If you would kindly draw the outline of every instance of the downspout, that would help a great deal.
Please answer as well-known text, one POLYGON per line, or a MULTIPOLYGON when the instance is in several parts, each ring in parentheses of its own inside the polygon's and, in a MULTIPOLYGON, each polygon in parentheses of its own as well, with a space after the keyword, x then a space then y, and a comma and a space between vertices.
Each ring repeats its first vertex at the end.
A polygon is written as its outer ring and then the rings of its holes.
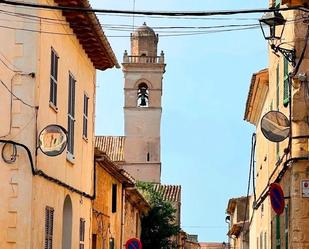
POLYGON ((121 232, 120 245, 120 249, 122 249, 124 244, 124 233, 125 217, 125 188, 126 188, 124 184, 122 184, 122 192, 121 209, 121 232))

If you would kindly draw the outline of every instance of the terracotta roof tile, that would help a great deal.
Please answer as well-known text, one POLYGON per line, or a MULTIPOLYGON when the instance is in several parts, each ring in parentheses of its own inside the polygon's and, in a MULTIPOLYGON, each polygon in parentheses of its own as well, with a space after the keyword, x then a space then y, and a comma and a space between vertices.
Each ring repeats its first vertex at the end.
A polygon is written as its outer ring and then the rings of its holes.
MULTIPOLYGON (((95 13, 91 12, 66 11, 62 11, 63 17, 64 15, 73 31, 76 35, 88 56, 96 69, 105 70, 105 69, 115 67, 120 68, 115 55, 105 35, 98 18, 95 13)), ((88 0, 77 0, 73 1, 67 0, 54 0, 54 2, 60 6, 69 7, 92 8, 88 0)))
POLYGON ((103 152, 107 154, 110 159, 115 162, 120 162, 124 161, 124 152, 123 154, 124 149, 124 145, 125 137, 123 136, 96 136, 95 139, 95 147, 96 147, 103 152))
POLYGON ((181 202, 181 186, 179 185, 167 185, 155 184, 154 187, 155 190, 163 195, 164 200, 166 200, 172 202, 181 202))

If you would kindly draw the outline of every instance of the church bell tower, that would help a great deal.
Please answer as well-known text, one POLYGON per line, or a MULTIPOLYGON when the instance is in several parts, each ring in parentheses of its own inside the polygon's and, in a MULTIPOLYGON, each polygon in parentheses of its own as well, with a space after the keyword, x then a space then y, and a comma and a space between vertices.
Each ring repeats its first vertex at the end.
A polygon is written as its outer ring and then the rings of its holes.
POLYGON ((160 183, 161 170, 160 147, 160 131, 162 107, 161 108, 162 88, 162 83, 163 75, 165 71, 164 56, 163 51, 158 57, 157 52, 158 36, 145 22, 142 26, 137 28, 131 35, 131 56, 125 50, 122 64, 125 81, 124 84, 124 96, 125 100, 124 109, 125 136, 124 153, 124 169, 132 175, 137 180, 149 182, 160 183))

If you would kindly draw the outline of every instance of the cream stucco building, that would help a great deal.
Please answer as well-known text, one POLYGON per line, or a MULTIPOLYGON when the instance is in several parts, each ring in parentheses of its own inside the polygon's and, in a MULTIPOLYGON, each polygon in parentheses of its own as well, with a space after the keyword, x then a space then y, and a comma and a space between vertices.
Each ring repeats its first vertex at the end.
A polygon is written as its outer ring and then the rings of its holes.
MULTIPOLYGON (((283 48, 296 48, 296 63, 300 61, 299 70, 295 73, 295 67, 280 52, 275 55, 269 49, 269 67, 252 75, 244 119, 256 126, 256 161, 255 166, 256 196, 253 195, 251 203, 253 207, 250 211, 250 249, 261 248, 309 248, 309 199, 303 195, 303 182, 309 178, 308 149, 308 99, 307 89, 308 81, 308 52, 304 52, 304 60, 300 59, 306 43, 305 35, 307 31, 308 24, 301 21, 287 21, 281 41, 275 40, 274 44, 283 48), (261 119, 270 109, 282 112, 290 119, 291 125, 290 138, 278 143, 268 141, 261 132, 261 119), (284 195, 284 208, 282 214, 277 215, 272 208, 269 195, 269 187, 270 183, 278 183, 282 188, 284 195), (291 77, 291 85, 289 81, 289 73, 291 77)), ((270 1, 270 6, 276 8, 284 8, 308 4, 308 1, 270 1)), ((286 20, 300 20, 304 13, 300 10, 280 11, 286 20)), ((279 26, 277 29, 283 28, 279 26)))
MULTIPOLYGON (((65 249, 90 248, 91 238, 91 201, 94 197, 94 146, 93 142, 96 75, 96 69, 103 70, 114 67, 118 63, 94 13, 63 12, 59 10, 46 10, 34 8, 19 7, 1 4, 1 16, 0 43, 0 133, 2 156, 0 160, 0 249, 27 249, 42 248, 46 249, 59 248, 65 249), (59 157, 48 157, 37 149, 39 132, 46 126, 52 124, 62 125, 68 132, 68 147, 59 157), (6 140, 12 140, 28 147, 33 161, 32 169, 26 150, 20 146, 4 145, 6 140)), ((34 3, 52 5, 89 7, 88 0, 66 1, 41 0, 34 3)))

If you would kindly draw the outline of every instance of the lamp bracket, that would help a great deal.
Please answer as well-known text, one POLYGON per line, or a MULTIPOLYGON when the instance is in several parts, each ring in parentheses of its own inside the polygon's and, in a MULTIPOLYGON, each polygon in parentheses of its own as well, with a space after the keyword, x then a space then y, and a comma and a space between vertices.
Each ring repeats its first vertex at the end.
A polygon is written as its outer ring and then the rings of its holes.
POLYGON ((293 67, 296 65, 296 50, 294 48, 292 49, 281 48, 280 45, 277 46, 273 44, 271 44, 271 49, 276 53, 280 52, 288 61, 289 62, 291 63, 293 67))

